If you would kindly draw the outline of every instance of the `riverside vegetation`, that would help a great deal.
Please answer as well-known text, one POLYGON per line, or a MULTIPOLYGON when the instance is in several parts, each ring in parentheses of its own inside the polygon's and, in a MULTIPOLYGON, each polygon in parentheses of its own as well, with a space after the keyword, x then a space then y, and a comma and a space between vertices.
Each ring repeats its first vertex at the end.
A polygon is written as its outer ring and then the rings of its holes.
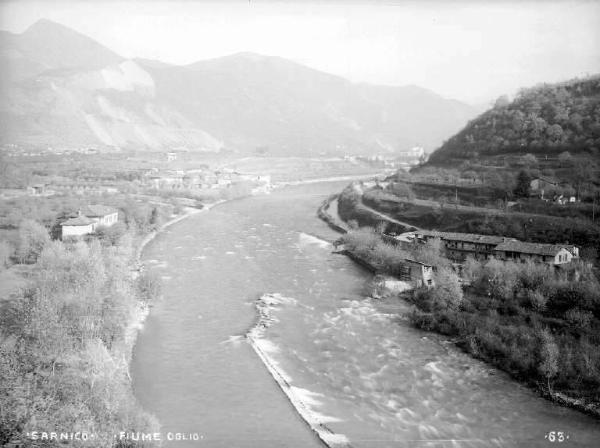
MULTIPOLYGON (((128 367, 135 336, 135 322, 140 320, 142 312, 140 303, 153 301, 160 293, 159 280, 149 274, 132 272, 131 267, 136 265, 136 248, 141 237, 158 227, 168 212, 132 202, 123 202, 120 208, 124 223, 100 230, 97 234, 82 241, 66 241, 52 240, 47 227, 29 217, 18 226, 12 239, 1 242, 1 270, 21 268, 26 272, 26 286, 0 302, 0 377, 2 381, 0 392, 0 444, 24 439, 26 431, 87 432, 107 437, 91 441, 70 441, 71 446, 80 446, 111 447, 144 446, 144 442, 114 440, 112 436, 120 431, 137 432, 155 432, 158 428, 158 422, 140 408, 132 393, 128 367)), ((58 442, 44 442, 39 446, 59 446, 58 442)))
POLYGON ((449 261, 443 255, 440 242, 435 240, 429 244, 417 246, 409 251, 384 243, 377 231, 367 228, 351 231, 341 239, 346 249, 384 272, 393 274, 403 258, 411 258, 437 266, 435 274, 435 287, 418 289, 403 296, 415 306, 408 316, 414 326, 429 331, 435 331, 453 338, 457 345, 467 352, 509 373, 515 378, 535 386, 545 395, 598 416, 600 409, 600 317, 600 285, 589 264, 575 263, 559 270, 544 264, 503 262, 495 259, 482 263, 469 258, 463 269, 464 282, 462 286, 449 261))
MULTIPOLYGON (((385 214, 397 222, 387 221, 385 231, 399 233, 409 231, 411 225, 444 231, 506 236, 529 242, 574 244, 580 246, 581 261, 557 268, 543 264, 519 264, 490 260, 484 263, 469 259, 463 267, 462 284, 443 256, 439 243, 427 249, 420 247, 411 250, 413 258, 437 266, 435 288, 417 290, 405 297, 415 305, 409 319, 416 327, 450 336, 465 351, 509 373, 515 378, 536 386, 545 396, 600 417, 600 285, 597 272, 600 250, 600 229, 597 224, 600 189, 600 166, 598 157, 600 145, 600 78, 594 77, 552 85, 542 85, 521 91, 512 102, 503 97, 489 110, 472 121, 431 155, 428 162, 408 172, 399 171, 380 185, 368 189, 348 187, 338 196, 338 214, 347 222, 354 220, 361 226, 376 227, 385 214), (419 258, 419 251, 428 253, 427 259, 419 258)), ((393 274, 399 259, 406 257, 406 250, 386 245, 377 236, 362 230, 343 237, 354 254, 383 271, 393 274)))

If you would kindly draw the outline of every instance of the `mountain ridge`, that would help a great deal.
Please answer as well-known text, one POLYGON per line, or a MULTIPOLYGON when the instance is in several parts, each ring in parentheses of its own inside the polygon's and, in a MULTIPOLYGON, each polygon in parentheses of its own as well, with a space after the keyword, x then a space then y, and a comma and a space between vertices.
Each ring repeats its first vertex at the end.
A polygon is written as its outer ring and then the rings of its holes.
POLYGON ((9 75, 1 81, 0 143, 13 143, 37 146, 88 146, 153 149, 180 148, 215 151, 226 149, 242 153, 265 152, 280 155, 300 155, 390 152, 419 144, 432 148, 475 114, 471 107, 458 101, 445 99, 427 89, 413 86, 380 86, 350 81, 281 57, 242 52, 183 65, 175 65, 143 58, 125 59, 92 39, 63 25, 43 19, 20 34, 0 35, 0 61, 9 68, 9 75))

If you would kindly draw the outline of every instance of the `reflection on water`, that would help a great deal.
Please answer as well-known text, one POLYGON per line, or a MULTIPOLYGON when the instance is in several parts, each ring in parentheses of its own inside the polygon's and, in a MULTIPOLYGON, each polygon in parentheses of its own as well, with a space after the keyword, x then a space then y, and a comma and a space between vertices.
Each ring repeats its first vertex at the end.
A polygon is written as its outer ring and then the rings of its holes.
POLYGON ((291 300, 281 301, 272 312, 274 320, 263 336, 271 355, 303 401, 337 433, 346 436, 354 447, 443 446, 546 446, 545 432, 562 430, 570 434, 569 446, 594 446, 600 435, 599 423, 579 413, 553 405, 508 379, 505 375, 461 353, 435 335, 419 332, 388 313, 396 304, 375 302, 365 297, 365 286, 370 276, 344 257, 332 254, 330 243, 337 236, 314 216, 317 206, 327 195, 342 188, 338 183, 285 188, 271 195, 230 202, 181 222, 156 239, 144 253, 147 266, 163 277, 165 297, 153 309, 138 342, 132 367, 137 396, 146 408, 157 415, 165 431, 198 432, 204 435, 203 445, 180 442, 172 446, 249 447, 303 447, 320 446, 243 337, 256 320, 254 301, 268 292, 291 300))

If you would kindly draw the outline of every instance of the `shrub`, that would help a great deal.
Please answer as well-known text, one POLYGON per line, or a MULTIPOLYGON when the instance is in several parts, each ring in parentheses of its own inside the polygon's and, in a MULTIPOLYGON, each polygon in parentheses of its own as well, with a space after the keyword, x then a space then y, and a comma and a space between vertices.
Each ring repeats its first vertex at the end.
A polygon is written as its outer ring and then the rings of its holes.
POLYGON ((417 247, 412 254, 415 260, 427 264, 440 268, 449 268, 451 265, 450 261, 444 256, 444 247, 440 238, 433 238, 425 244, 417 246, 417 247))
POLYGON ((103 226, 98 226, 95 231, 96 237, 105 245, 110 245, 114 246, 118 244, 120 240, 127 231, 127 227, 123 222, 118 222, 109 227, 103 226))
POLYGON ((424 312, 418 309, 419 308, 415 308, 409 312, 408 316, 410 322, 418 328, 428 331, 435 330, 437 328, 435 318, 432 313, 424 312))
POLYGON ((480 262, 471 257, 468 257, 463 267, 462 271, 462 275, 464 279, 470 282, 476 282, 482 275, 483 266, 480 262))
POLYGON ((565 315, 565 319, 572 325, 576 328, 580 330, 586 330, 590 329, 590 325, 594 317, 590 311, 585 311, 578 308, 571 308, 565 315))
POLYGON ((521 266, 517 274, 520 285, 523 289, 534 290, 541 288, 544 285, 548 283, 550 279, 554 277, 554 274, 550 266, 542 263, 536 263, 529 260, 521 266))
POLYGON ((547 306, 548 299, 542 292, 536 289, 537 290, 529 290, 527 294, 527 299, 531 308, 537 312, 542 312, 546 310, 546 304, 547 306))
POLYGON ((550 380, 558 373, 559 349, 551 333, 547 330, 543 330, 540 336, 541 340, 539 358, 540 356, 540 363, 538 368, 541 375, 543 375, 547 380, 548 390, 551 390, 550 380))
POLYGON ((458 277, 455 272, 447 268, 439 268, 434 276, 435 286, 431 290, 431 294, 434 305, 434 309, 446 310, 445 309, 457 310, 460 306, 463 300, 463 292, 458 277))
POLYGON ((415 195, 409 185, 403 182, 395 182, 391 184, 390 189, 394 196, 411 200, 415 198, 415 195))
POLYGON ((30 220, 25 220, 20 224, 18 233, 17 246, 15 252, 15 257, 18 262, 31 264, 35 262, 42 252, 45 246, 50 242, 50 238, 48 232, 45 227, 34 221, 30 220))
POLYGON ((162 284, 160 279, 157 274, 150 272, 143 272, 138 278, 137 284, 138 292, 140 299, 147 302, 151 302, 154 301, 160 297, 162 289, 162 284))
POLYGON ((485 286, 489 295, 493 298, 507 300, 513 298, 517 284, 517 277, 521 267, 511 262, 503 262, 496 259, 492 259, 485 264, 482 277, 479 280, 479 284, 485 286))
POLYGON ((357 250, 373 250, 380 242, 380 237, 371 227, 362 227, 360 228, 349 232, 341 237, 341 240, 348 250, 352 251, 357 250))
POLYGON ((4 270, 10 266, 10 260, 13 255, 14 250, 12 246, 6 241, 0 241, 0 271, 4 270))
POLYGON ((576 307, 590 311, 597 315, 600 315, 600 294, 598 294, 598 283, 594 281, 569 281, 564 279, 551 282, 548 287, 549 293, 548 311, 552 314, 557 315, 563 315, 569 308, 576 307))

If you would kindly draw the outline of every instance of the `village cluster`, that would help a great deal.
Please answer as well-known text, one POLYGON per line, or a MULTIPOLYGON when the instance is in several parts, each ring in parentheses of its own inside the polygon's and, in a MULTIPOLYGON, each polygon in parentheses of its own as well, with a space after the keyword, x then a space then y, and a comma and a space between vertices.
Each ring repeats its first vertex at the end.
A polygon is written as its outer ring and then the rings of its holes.
POLYGON ((6 188, 0 189, 0 198, 7 199, 23 196, 51 196, 64 193, 82 195, 91 195, 114 194, 121 191, 124 183, 129 187, 144 189, 177 190, 206 190, 223 188, 239 182, 251 182, 264 187, 271 185, 271 177, 267 175, 241 173, 232 169, 224 168, 218 170, 204 169, 181 170, 153 168, 131 171, 132 181, 110 177, 103 178, 93 177, 81 177, 74 178, 55 176, 31 184, 24 188, 6 188))

